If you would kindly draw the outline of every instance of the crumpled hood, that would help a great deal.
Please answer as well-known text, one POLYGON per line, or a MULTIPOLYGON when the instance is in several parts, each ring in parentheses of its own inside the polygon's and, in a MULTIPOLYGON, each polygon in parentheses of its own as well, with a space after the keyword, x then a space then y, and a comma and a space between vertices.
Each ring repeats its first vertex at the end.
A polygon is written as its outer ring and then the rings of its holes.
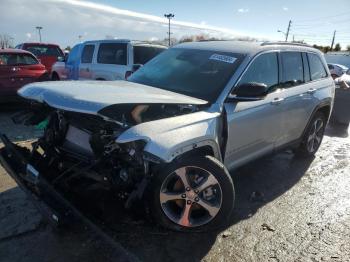
POLYGON ((52 107, 65 110, 83 113, 96 114, 105 107, 118 104, 185 104, 200 105, 208 103, 203 100, 149 86, 121 80, 116 81, 68 81, 46 82, 41 82, 29 84, 18 90, 18 94, 24 98, 46 103, 52 107))

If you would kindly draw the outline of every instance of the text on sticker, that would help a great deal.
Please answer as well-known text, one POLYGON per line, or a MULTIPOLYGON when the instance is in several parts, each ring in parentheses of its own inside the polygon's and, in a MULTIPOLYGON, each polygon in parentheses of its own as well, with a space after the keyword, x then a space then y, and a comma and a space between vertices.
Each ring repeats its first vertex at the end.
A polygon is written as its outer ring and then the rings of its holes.
POLYGON ((233 64, 237 59, 237 58, 225 55, 216 54, 212 54, 214 55, 211 55, 209 59, 211 60, 215 60, 219 61, 233 64))

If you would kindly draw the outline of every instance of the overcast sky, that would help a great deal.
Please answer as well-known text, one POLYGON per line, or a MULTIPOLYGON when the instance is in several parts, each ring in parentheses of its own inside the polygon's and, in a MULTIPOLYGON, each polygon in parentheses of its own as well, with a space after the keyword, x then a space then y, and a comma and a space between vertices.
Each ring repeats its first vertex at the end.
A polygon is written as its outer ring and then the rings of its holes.
POLYGON ((173 21, 173 36, 179 38, 185 35, 198 34, 202 32, 221 37, 240 36, 248 36, 263 39, 280 40, 284 38, 283 33, 277 33, 278 28, 285 32, 289 20, 292 19, 291 36, 298 40, 304 39, 311 43, 326 44, 330 45, 333 31, 337 30, 336 41, 341 43, 344 47, 350 43, 350 0, 335 0, 331 1, 313 0, 309 1, 303 0, 267 0, 263 1, 243 0, 232 1, 228 0, 179 0, 173 1, 151 0, 144 1, 138 0, 93 0, 89 1, 67 0, 0 0, 0 34, 6 33, 12 36, 15 44, 27 41, 38 41, 38 35, 34 27, 39 25, 43 27, 42 33, 43 41, 57 43, 63 47, 75 45, 79 40, 78 35, 82 36, 82 40, 102 39, 109 37, 113 37, 144 40, 165 39, 167 30, 167 20, 162 16, 166 12, 172 12, 176 15, 173 21))

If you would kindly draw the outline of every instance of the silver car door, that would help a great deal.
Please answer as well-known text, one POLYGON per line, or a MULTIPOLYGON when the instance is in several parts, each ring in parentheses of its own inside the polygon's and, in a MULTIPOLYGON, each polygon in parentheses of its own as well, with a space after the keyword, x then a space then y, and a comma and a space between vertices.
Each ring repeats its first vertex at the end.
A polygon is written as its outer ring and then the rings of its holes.
POLYGON ((295 141, 300 138, 312 114, 313 110, 316 106, 318 102, 314 95, 317 89, 318 84, 310 81, 310 74, 307 56, 299 52, 281 52, 282 78, 281 86, 284 87, 285 96, 285 100, 282 106, 283 113, 285 116, 282 121, 282 127, 283 131, 279 141, 276 142, 276 146, 281 146, 295 141))
POLYGON ((279 70, 277 54, 275 51, 258 55, 250 64, 236 86, 246 83, 256 82, 265 84, 269 87, 271 91, 264 99, 257 101, 229 102, 225 103, 225 107, 227 118, 227 124, 228 132, 226 149, 225 154, 225 165, 229 168, 234 168, 258 157, 273 151, 275 142, 281 134, 281 120, 282 116, 280 108, 284 101, 283 90, 277 89, 279 81, 279 70))

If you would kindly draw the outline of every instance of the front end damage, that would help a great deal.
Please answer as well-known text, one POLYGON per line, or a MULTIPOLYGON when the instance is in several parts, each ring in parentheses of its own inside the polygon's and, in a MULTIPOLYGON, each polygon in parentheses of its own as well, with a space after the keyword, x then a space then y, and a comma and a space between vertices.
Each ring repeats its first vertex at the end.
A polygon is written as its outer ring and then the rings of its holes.
POLYGON ((142 139, 124 143, 118 143, 117 139, 125 131, 137 123, 153 120, 152 116, 157 119, 164 114, 171 116, 189 113, 193 110, 183 106, 178 106, 179 110, 175 111, 175 105, 163 105, 168 108, 161 114, 155 114, 151 111, 162 105, 132 105, 120 107, 106 108, 103 116, 61 110, 42 104, 36 104, 29 112, 21 112, 12 117, 14 122, 29 125, 34 125, 43 130, 42 136, 31 144, 29 148, 16 145, 9 140, 6 135, 2 134, 0 136, 4 146, 0 151, 0 162, 23 190, 28 193, 44 214, 55 224, 63 223, 77 211, 69 200, 72 195, 87 196, 106 194, 130 209, 134 204, 143 201, 143 196, 151 178, 152 169, 159 168, 162 160, 143 150, 146 142, 142 139), (107 115, 115 116, 124 110, 127 114, 120 114, 120 121, 114 120, 107 115), (153 109, 147 113, 145 109, 153 109))

